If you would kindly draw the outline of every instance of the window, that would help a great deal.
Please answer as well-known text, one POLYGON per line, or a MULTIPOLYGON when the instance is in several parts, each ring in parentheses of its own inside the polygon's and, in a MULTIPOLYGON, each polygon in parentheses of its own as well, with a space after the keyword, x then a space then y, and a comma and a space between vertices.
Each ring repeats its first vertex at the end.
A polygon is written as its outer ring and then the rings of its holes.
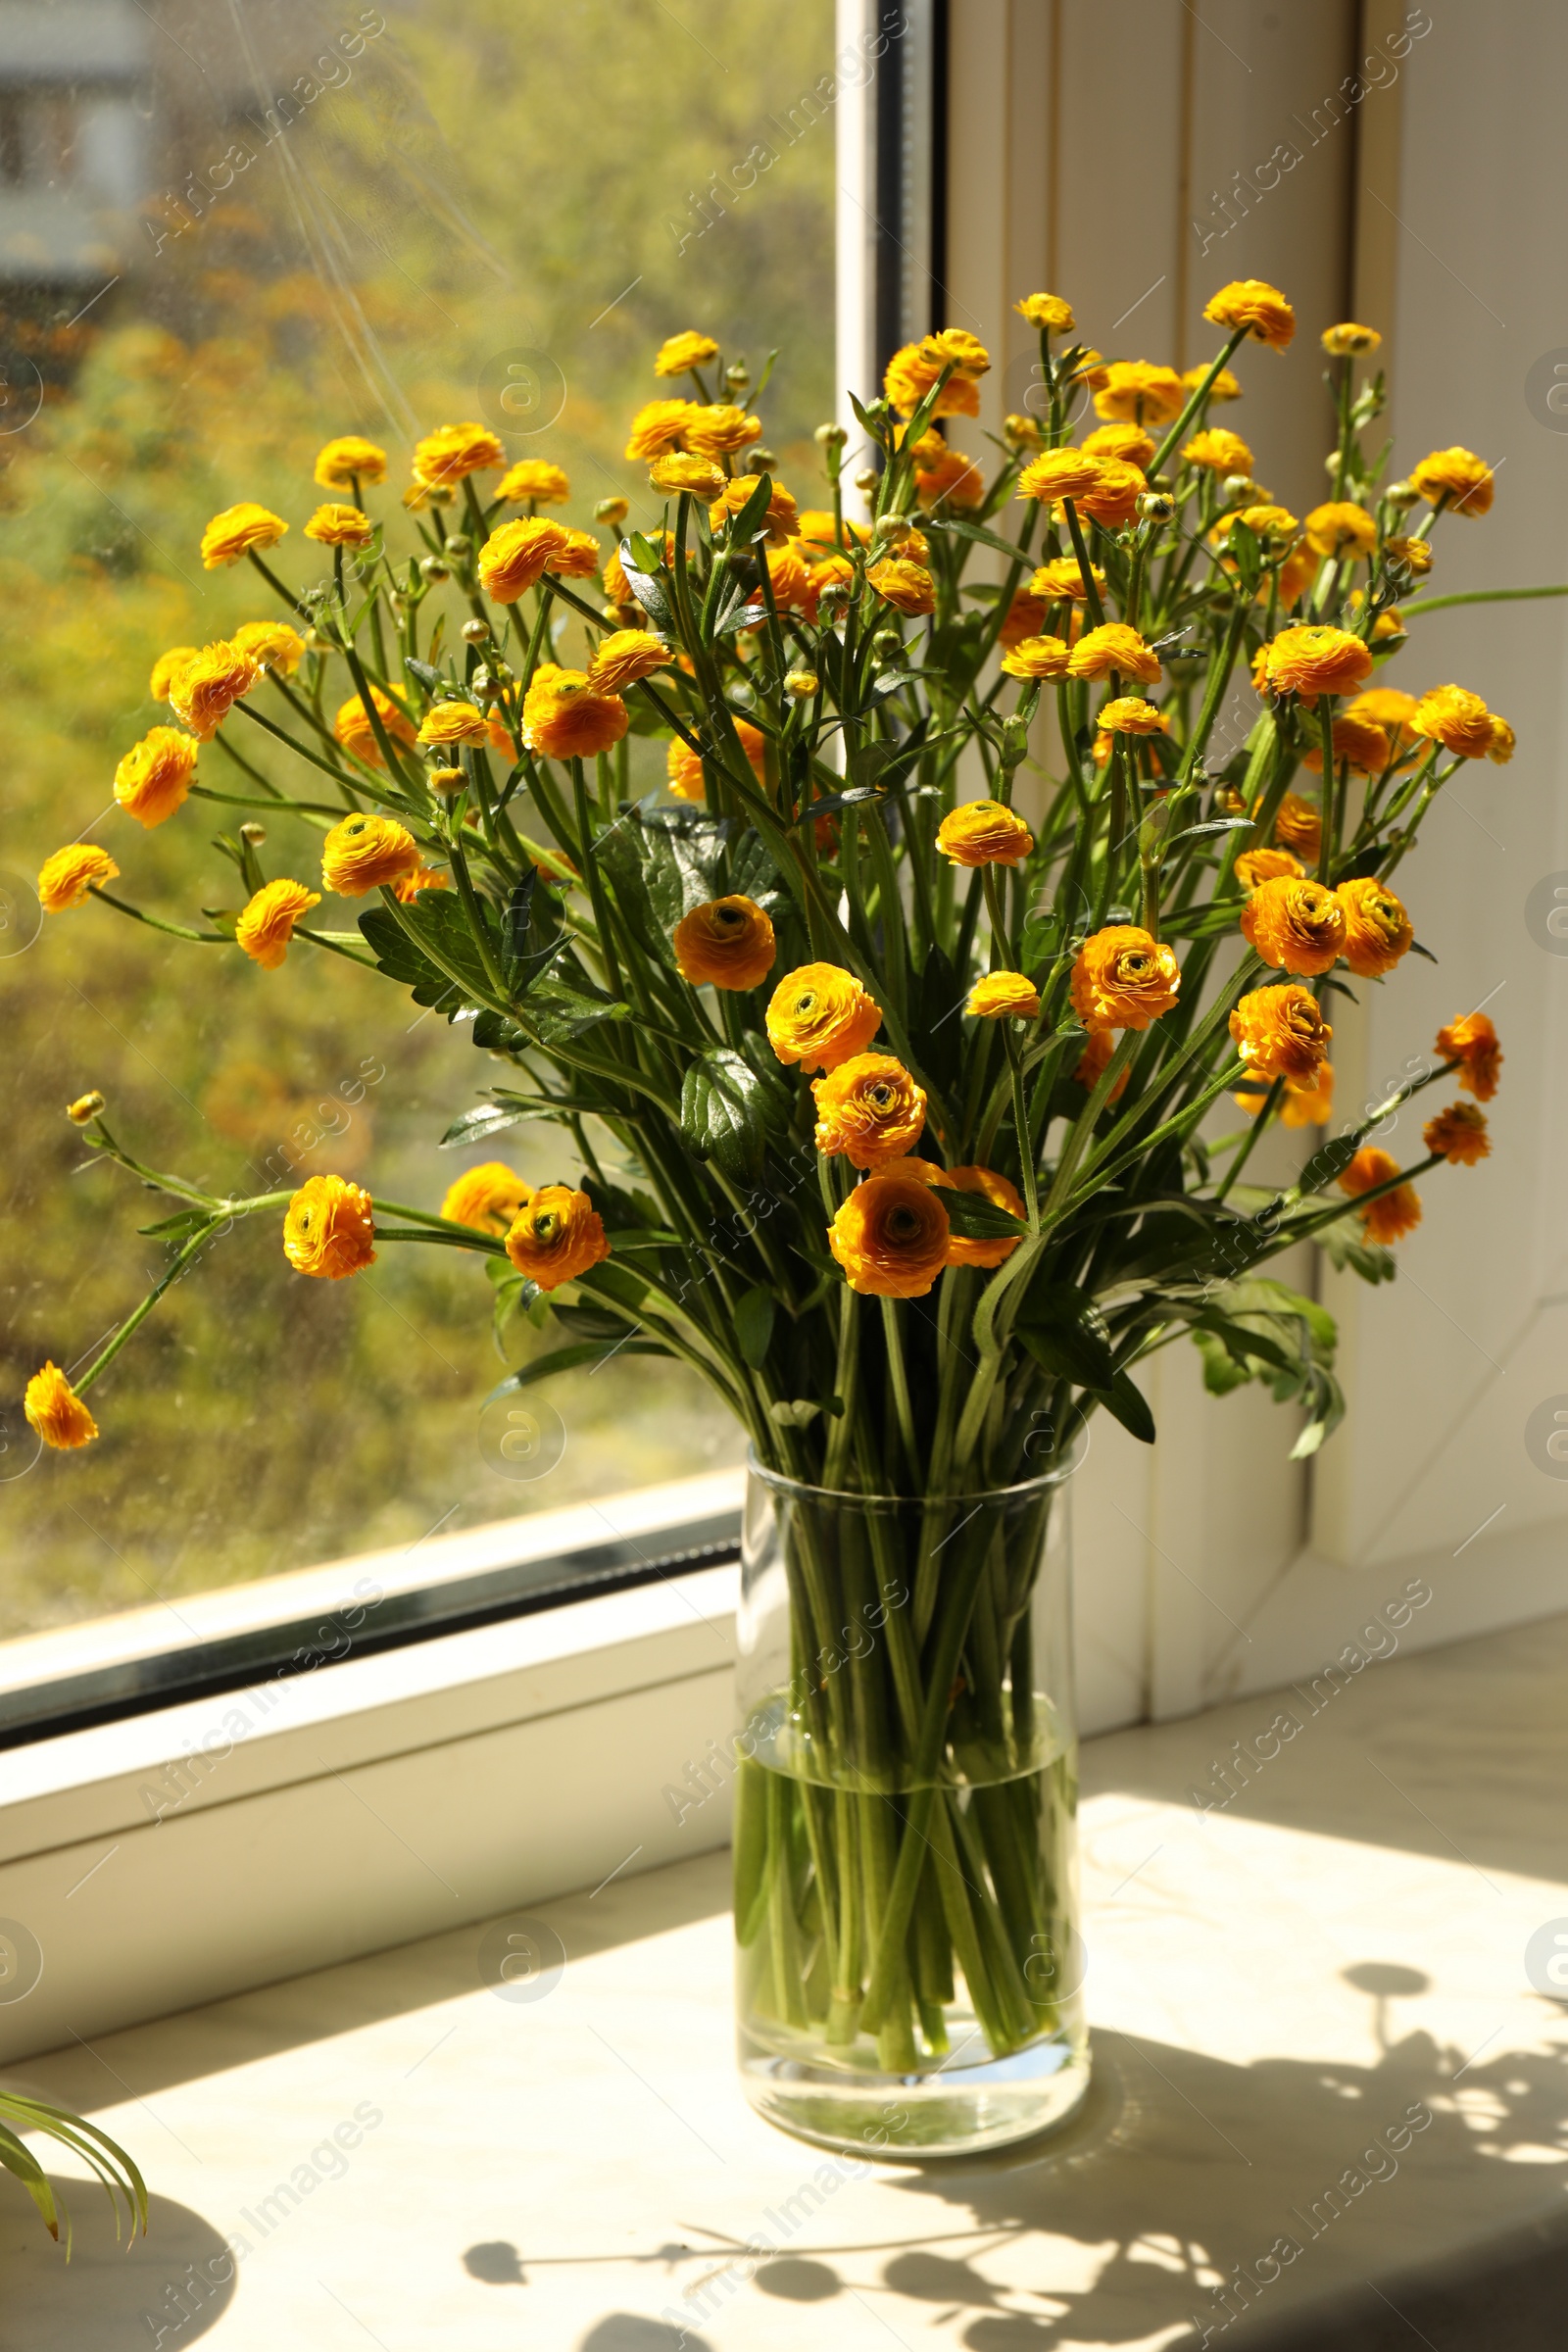
MULTIPOLYGON (((760 379, 776 345, 765 428, 787 478, 815 472, 812 427, 832 414, 833 138, 831 0, 761 13, 735 0, 479 0, 458 12, 421 0, 371 8, 253 0, 240 12, 141 8, 135 0, 59 0, 0 14, 0 578, 16 617, 0 657, 7 718, 0 966, 6 1104, 0 1639, 142 1605, 167 1605, 173 1640, 181 1595, 739 1460, 740 1439, 692 1378, 632 1359, 551 1385, 536 1440, 506 1453, 478 1408, 501 1376, 481 1269, 442 1252, 393 1253, 352 1287, 297 1282, 274 1230, 240 1229, 174 1292, 100 1389, 106 1438, 88 1456, 41 1461, 19 1409, 25 1377, 47 1354, 68 1365, 158 1277, 167 1205, 107 1167, 87 1172, 64 1104, 98 1087, 114 1129, 142 1160, 248 1192, 332 1170, 434 1206, 458 1170, 497 1150, 440 1151, 445 1126, 502 1073, 467 1038, 366 973, 258 968, 91 907, 42 925, 30 880, 46 853, 84 832, 113 843, 130 900, 178 920, 234 904, 239 877, 214 839, 253 817, 266 786, 217 750, 178 820, 144 833, 106 809, 119 755, 166 713, 148 688, 157 656, 275 614, 250 568, 205 573, 195 550, 211 513, 255 497, 292 521, 277 569, 303 582, 314 453, 331 433, 364 432, 393 453, 379 507, 395 514, 414 438, 446 420, 483 416, 511 449, 565 467, 576 526, 608 493, 630 494, 633 523, 656 520, 654 499, 622 455, 626 415, 653 392, 651 354, 666 332, 701 322, 760 379)), ((524 1127, 503 1143, 532 1182, 563 1172, 524 1127)), ((278 749, 254 725, 232 746, 260 776, 284 772, 278 749)), ((630 791, 660 781, 663 745, 636 743, 630 791)), ((525 1322, 502 1335, 510 1363, 536 1342, 525 1322)))

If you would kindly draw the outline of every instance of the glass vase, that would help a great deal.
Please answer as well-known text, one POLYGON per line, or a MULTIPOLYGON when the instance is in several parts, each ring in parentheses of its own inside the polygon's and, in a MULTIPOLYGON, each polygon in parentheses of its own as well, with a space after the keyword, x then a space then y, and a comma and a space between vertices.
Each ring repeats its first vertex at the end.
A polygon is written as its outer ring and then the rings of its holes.
POLYGON ((1002 1491, 917 1499, 829 1492, 764 1470, 753 1460, 745 1515, 738 1679, 741 1718, 734 1846, 740 2062, 747 2097, 768 2119, 805 2139, 882 2157, 928 2158, 997 2147, 1059 2124, 1085 2095, 1089 2072, 1076 1885, 1076 1749, 1073 1714, 1066 1465, 1002 1491))

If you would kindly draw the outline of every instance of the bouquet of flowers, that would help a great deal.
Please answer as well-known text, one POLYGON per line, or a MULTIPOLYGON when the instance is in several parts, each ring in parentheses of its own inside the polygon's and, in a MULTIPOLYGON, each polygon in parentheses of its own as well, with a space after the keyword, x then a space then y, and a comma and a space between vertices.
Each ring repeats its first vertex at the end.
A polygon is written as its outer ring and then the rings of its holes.
POLYGON ((1305 1239, 1375 1283, 1419 1216, 1418 1176, 1482 1160, 1500 1055, 1491 1019, 1460 1008, 1400 1085, 1331 1134, 1334 1000, 1396 977, 1416 945, 1401 870, 1432 802, 1464 760, 1507 760, 1513 732, 1466 686, 1383 684, 1443 534, 1487 514, 1494 481, 1482 460, 1453 447, 1390 483, 1363 446, 1384 383, 1354 379, 1378 333, 1348 322, 1322 334, 1336 424, 1330 499, 1299 520, 1257 484, 1247 441, 1225 422, 1245 346, 1286 352, 1296 318, 1276 288, 1244 280, 1213 296, 1214 359, 1187 373, 1087 348, 1064 299, 1033 293, 1016 306, 1039 334, 1039 415, 1009 416, 989 457, 955 445, 991 362, 973 335, 948 328, 899 352, 850 436, 820 427, 821 504, 803 508, 762 447, 765 384, 695 330, 665 342, 625 449, 664 503, 662 527, 602 541, 547 513, 570 497, 564 473, 464 422, 419 441, 401 510, 374 511, 387 455, 352 434, 320 450, 309 586, 278 576, 285 518, 248 502, 214 516, 201 545, 208 567, 248 562, 282 609, 220 643, 166 653, 153 675, 172 718, 124 753, 113 788, 123 817, 153 827, 202 797, 233 812, 234 905, 182 924, 120 897, 118 856, 86 839, 47 858, 38 893, 52 914, 91 899, 269 971, 302 954, 361 961, 469 1031, 491 1081, 443 1140, 465 1146, 542 1120, 560 1139, 560 1180, 533 1191, 502 1160, 468 1168, 435 1208, 385 1200, 330 1173, 286 1193, 231 1200, 141 1164, 90 1094, 69 1109, 93 1149, 171 1197, 164 1277, 74 1382, 49 1363, 28 1384, 26 1417, 53 1447, 95 1437, 87 1396, 163 1292, 239 1216, 280 1215, 282 1249, 304 1278, 346 1280, 393 1245, 460 1249, 483 1264, 502 1340, 521 1324, 547 1336, 502 1385, 514 1391, 625 1349, 693 1365, 746 1427, 761 1474, 803 1492, 900 1500, 859 1550, 795 1519, 781 1542, 790 1611, 766 1752, 742 1773, 737 1866, 759 2015, 899 2073, 944 2060, 956 1958, 993 2057, 1056 2030, 1067 1993, 1055 1961, 1062 1869, 1041 1822, 1070 1805, 1024 1640, 1033 1569, 966 1506, 1059 1466, 1097 1408, 1152 1442, 1138 1367, 1189 1337, 1216 1393, 1257 1380, 1298 1410, 1297 1456, 1317 1447, 1342 1413, 1330 1316, 1261 1268, 1305 1239), (1413 1166, 1366 1140, 1406 1097, 1449 1081, 1413 1166), (1245 1181, 1259 1136, 1276 1124, 1303 1135, 1299 1172, 1279 1187, 1245 1181), (877 1635, 839 1679, 810 1665, 863 1599, 878 1602, 877 1635), (631 735, 666 741, 668 793, 630 794, 631 735), (303 786, 289 795, 251 759, 259 735, 293 752, 303 786), (317 913, 325 894, 366 903, 353 930, 317 913), (1234 740, 1219 721, 1238 693, 1250 710, 1234 740))

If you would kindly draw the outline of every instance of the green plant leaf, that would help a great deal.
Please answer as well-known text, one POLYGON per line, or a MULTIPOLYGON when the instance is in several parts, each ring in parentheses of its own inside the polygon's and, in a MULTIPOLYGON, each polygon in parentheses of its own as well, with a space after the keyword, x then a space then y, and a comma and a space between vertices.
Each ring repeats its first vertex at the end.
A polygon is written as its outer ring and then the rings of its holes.
POLYGON ((606 1361, 612 1354, 667 1354, 667 1349, 656 1339, 640 1334, 614 1342, 598 1339, 573 1343, 530 1360, 493 1389, 483 1401, 484 1407, 500 1398, 567 1371, 606 1361))
POLYGON ((585 983, 571 985, 550 977, 535 982, 525 993, 520 1006, 547 1046, 567 1043, 604 1020, 628 1018, 630 1006, 585 983))
POLYGON ((954 1233, 963 1238, 1019 1240, 1028 1232, 1028 1226, 981 1194, 961 1190, 953 1186, 940 1186, 941 1200, 954 1233))
POLYGON ((754 1180, 760 1170, 771 1120, 765 1082, 742 1055, 729 1048, 708 1048, 686 1071, 681 1092, 681 1132, 693 1151, 706 1159, 711 1159, 723 1174, 739 1184, 754 1180))
POLYGON ((776 1301, 771 1292, 760 1286, 746 1292, 736 1303, 733 1320, 737 1343, 744 1361, 754 1369, 759 1369, 765 1361, 776 1316, 776 1301))

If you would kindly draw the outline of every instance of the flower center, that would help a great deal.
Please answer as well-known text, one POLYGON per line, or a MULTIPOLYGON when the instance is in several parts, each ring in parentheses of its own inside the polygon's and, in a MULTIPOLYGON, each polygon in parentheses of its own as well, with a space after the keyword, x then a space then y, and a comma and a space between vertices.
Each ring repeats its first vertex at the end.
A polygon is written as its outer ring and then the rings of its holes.
POLYGON ((918 1239, 921 1228, 920 1219, 912 1208, 900 1204, 890 1212, 887 1222, 887 1232, 890 1240, 899 1244, 906 1244, 918 1239))

